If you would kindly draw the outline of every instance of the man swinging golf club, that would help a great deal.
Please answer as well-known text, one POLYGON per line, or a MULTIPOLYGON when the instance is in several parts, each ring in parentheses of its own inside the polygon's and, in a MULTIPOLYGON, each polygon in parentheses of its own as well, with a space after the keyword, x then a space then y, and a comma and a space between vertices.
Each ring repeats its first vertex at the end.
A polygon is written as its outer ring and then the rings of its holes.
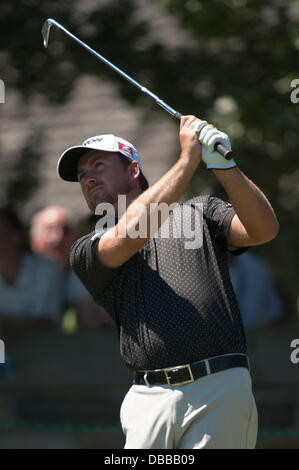
POLYGON ((260 189, 244 175, 233 160, 227 160, 213 149, 219 140, 227 149, 231 149, 228 136, 194 116, 181 117, 180 128, 180 155, 174 165, 155 183, 149 187, 143 174, 138 153, 132 144, 112 135, 99 135, 65 151, 58 162, 58 173, 65 181, 79 181, 85 200, 93 213, 102 203, 109 203, 115 211, 115 224, 88 234, 77 241, 71 249, 71 265, 97 303, 103 305, 116 322, 119 334, 121 356, 133 374, 133 384, 124 399, 121 409, 121 422, 126 438, 125 449, 255 448, 257 432, 257 411, 252 391, 244 331, 236 299, 229 277, 227 251, 240 255, 247 247, 265 243, 275 238, 278 232, 278 223, 272 207, 260 189), (146 219, 150 222, 152 205, 164 203, 169 206, 178 202, 202 161, 222 185, 230 201, 226 203, 212 196, 198 196, 183 204, 177 204, 166 220, 159 217, 156 234, 149 230, 141 236, 129 236, 146 219), (195 232, 201 233, 201 243, 195 248, 187 249, 185 235, 177 236, 178 220, 190 223, 195 232), (118 212, 118 195, 126 196, 126 210, 118 212), (169 223, 169 237, 161 236, 165 222, 169 223), (202 208, 202 217, 197 217, 198 207, 202 208))

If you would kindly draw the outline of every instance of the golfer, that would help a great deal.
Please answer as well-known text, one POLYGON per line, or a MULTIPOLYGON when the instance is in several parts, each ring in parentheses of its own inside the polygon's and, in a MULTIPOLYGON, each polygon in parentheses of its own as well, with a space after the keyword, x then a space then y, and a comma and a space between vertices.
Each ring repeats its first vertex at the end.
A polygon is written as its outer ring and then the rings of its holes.
POLYGON ((78 276, 88 289, 97 303, 102 304, 114 319, 118 328, 121 356, 132 372, 133 384, 125 397, 120 410, 122 428, 126 436, 125 449, 148 449, 255 448, 257 432, 257 410, 252 392, 249 364, 246 352, 246 340, 238 306, 229 276, 227 257, 228 251, 238 256, 250 246, 263 244, 275 238, 278 232, 278 223, 272 207, 260 189, 244 175, 233 160, 227 160, 214 151, 215 142, 221 142, 226 148, 231 149, 229 137, 206 122, 190 115, 182 117, 180 128, 180 155, 176 162, 156 183, 149 187, 142 170, 139 156, 132 144, 113 135, 101 135, 90 138, 81 145, 65 150, 58 163, 58 173, 65 181, 78 181, 91 212, 101 213, 101 207, 112 208, 115 214, 114 222, 98 225, 107 214, 103 215, 94 231, 75 242, 71 250, 71 264, 78 276), (230 204, 208 195, 198 196, 183 204, 178 203, 198 167, 204 176, 204 163, 226 191, 230 204), (158 214, 156 226, 150 223, 154 207, 163 203, 172 209, 168 215, 158 214), (119 194, 125 202, 125 207, 119 208, 119 194))

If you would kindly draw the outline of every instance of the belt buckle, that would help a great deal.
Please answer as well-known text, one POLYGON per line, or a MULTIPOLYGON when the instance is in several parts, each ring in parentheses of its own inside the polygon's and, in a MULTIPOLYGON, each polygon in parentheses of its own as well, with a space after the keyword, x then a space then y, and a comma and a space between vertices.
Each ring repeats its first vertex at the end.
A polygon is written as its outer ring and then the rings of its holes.
POLYGON ((186 364, 188 365, 184 365, 170 368, 164 369, 163 368, 164 372, 167 382, 167 384, 171 387, 187 384, 194 382, 194 378, 191 369, 190 364, 186 364), (168 374, 171 370, 172 371, 180 369, 184 369, 185 368, 188 370, 190 377, 191 378, 187 380, 182 382, 172 383, 171 384, 170 379, 168 374))

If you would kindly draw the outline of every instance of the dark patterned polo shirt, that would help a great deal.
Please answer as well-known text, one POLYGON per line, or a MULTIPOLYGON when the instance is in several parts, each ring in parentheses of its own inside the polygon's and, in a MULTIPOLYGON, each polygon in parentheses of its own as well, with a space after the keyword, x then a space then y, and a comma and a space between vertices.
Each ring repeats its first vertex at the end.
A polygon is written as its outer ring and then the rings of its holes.
MULTIPOLYGON (((81 238, 73 245, 70 258, 73 269, 92 295, 96 303, 103 305, 115 321, 118 329, 121 354, 127 366, 132 370, 149 370, 180 365, 219 355, 231 353, 246 353, 246 343, 243 326, 235 294, 230 280, 227 256, 227 237, 231 221, 235 213, 232 205, 212 196, 199 196, 177 206, 157 232, 135 255, 119 268, 108 268, 101 265, 95 253, 96 247, 100 237, 104 232, 98 233, 94 232, 81 238)), ((234 254, 239 254, 246 249, 234 250, 234 254)))

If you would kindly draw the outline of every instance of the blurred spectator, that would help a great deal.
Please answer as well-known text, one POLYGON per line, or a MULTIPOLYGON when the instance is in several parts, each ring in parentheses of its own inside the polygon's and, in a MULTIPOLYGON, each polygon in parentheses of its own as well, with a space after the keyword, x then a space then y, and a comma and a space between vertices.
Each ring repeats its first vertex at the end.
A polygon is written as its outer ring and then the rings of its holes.
POLYGON ((279 295, 273 283, 270 271, 266 264, 258 257, 248 251, 237 257, 233 255, 229 254, 229 267, 231 279, 238 301, 245 329, 253 329, 262 326, 274 323, 283 315, 283 306, 279 295))
POLYGON ((23 328, 50 327, 57 320, 60 309, 60 273, 55 263, 30 252, 25 249, 24 237, 24 229, 17 215, 11 210, 7 208, 0 208, 0 326, 2 336, 8 329, 23 328))
POLYGON ((34 252, 54 260, 59 263, 64 278, 64 282, 62 290, 63 294, 63 298, 64 312, 70 308, 74 309, 77 315, 77 320, 80 326, 87 327, 97 327, 110 322, 110 318, 103 308, 94 303, 89 293, 70 267, 69 262, 69 252, 72 245, 78 236, 74 221, 69 211, 62 207, 58 206, 48 206, 36 214, 32 220, 30 236, 31 247, 34 252))

